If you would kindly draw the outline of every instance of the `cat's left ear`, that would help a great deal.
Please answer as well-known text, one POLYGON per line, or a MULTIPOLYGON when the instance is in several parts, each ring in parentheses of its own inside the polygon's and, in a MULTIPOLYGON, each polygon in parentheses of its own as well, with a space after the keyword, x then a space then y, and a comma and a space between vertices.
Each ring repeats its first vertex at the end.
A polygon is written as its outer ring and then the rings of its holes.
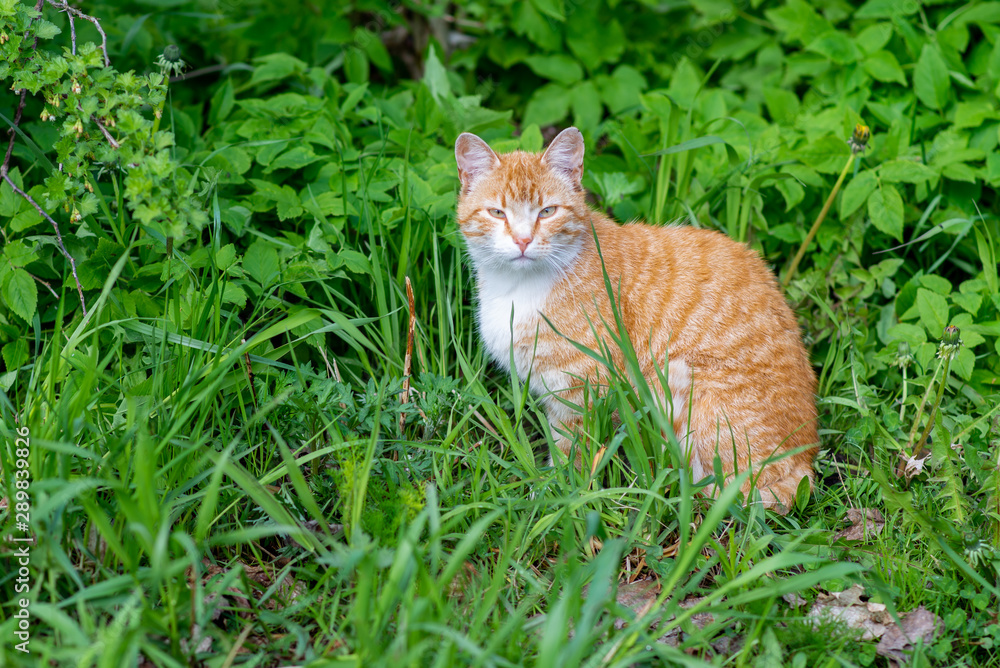
POLYGON ((582 190, 583 161, 585 149, 583 136, 576 127, 571 127, 562 131, 549 145, 542 157, 542 161, 559 174, 568 178, 574 187, 582 190))

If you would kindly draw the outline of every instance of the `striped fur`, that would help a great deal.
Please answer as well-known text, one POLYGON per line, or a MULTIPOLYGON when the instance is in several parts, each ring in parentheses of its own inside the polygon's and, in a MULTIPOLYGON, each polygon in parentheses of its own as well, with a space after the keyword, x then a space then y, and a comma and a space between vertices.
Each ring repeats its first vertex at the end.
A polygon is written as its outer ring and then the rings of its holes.
MULTIPOLYGON (((765 505, 781 510, 790 506, 801 478, 813 479, 812 462, 818 441, 814 397, 816 382, 794 315, 785 302, 774 277, 755 252, 717 232, 677 226, 658 227, 635 223, 621 225, 588 207, 582 185, 583 138, 574 127, 561 132, 543 155, 516 151, 499 157, 476 135, 462 134, 455 146, 462 186, 458 204, 458 221, 477 275, 479 329, 486 349, 497 364, 530 379, 531 390, 542 398, 552 424, 573 431, 581 419, 558 398, 582 405, 583 391, 577 378, 598 378, 594 360, 576 350, 563 336, 596 349, 597 343, 591 323, 614 322, 595 239, 595 232, 611 283, 621 288, 617 297, 621 314, 651 387, 660 387, 653 360, 667 362, 674 431, 686 448, 694 479, 710 474, 717 453, 727 475, 752 467, 765 505), (759 469, 764 459, 806 447, 800 451, 759 469), (560 332, 547 326, 543 314, 560 332)), ((559 447, 567 453, 571 440, 560 436, 559 447)))

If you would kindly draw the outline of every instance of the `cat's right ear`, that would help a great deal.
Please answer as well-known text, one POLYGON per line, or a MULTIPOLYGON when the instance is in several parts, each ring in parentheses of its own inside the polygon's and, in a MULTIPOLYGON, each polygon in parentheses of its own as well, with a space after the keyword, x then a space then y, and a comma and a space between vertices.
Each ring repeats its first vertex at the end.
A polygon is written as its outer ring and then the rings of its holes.
POLYGON ((479 137, 470 133, 461 133, 456 142, 455 151, 458 168, 459 177, 461 181, 463 194, 468 194, 474 181, 499 165, 500 161, 496 153, 479 137))
POLYGON ((568 179, 576 190, 582 190, 581 182, 583 174, 584 140, 582 135, 576 127, 570 127, 559 133, 552 141, 542 156, 542 161, 550 166, 554 171, 568 179))

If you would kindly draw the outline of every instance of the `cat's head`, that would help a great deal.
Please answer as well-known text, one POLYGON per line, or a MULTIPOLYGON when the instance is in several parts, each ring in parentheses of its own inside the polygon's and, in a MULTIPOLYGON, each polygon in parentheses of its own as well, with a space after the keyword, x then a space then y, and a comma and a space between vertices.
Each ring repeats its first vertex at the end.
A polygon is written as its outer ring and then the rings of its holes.
POLYGON ((478 136, 468 133, 459 136, 456 143, 456 155, 461 186, 458 204, 458 221, 472 258, 477 267, 499 271, 522 272, 554 271, 561 273, 568 269, 586 236, 591 234, 586 195, 581 183, 583 171, 584 141, 578 129, 571 127, 561 132, 543 153, 515 152, 498 155, 478 136))

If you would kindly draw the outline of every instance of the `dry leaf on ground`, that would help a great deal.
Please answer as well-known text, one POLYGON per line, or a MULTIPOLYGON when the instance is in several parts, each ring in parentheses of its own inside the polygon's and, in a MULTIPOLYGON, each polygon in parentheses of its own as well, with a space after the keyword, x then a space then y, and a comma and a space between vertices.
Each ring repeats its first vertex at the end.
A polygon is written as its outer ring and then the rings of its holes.
POLYGON ((893 622, 884 604, 862 601, 861 598, 864 594, 864 588, 857 583, 845 591, 819 595, 806 617, 817 620, 840 621, 853 629, 862 630, 862 639, 869 640, 881 637, 893 622))
MULTIPOLYGON (((655 580, 643 580, 630 583, 620 584, 618 590, 617 601, 619 605, 634 610, 637 619, 647 613, 653 606, 661 590, 659 583, 655 580)), ((679 644, 681 637, 681 630, 679 626, 675 626, 658 638, 658 642, 665 643, 675 647, 679 644)), ((714 621, 714 616, 708 613, 696 613, 690 618, 690 622, 696 627, 700 629, 714 621)), ((680 608, 689 609, 703 601, 705 597, 690 597, 680 603, 680 608)), ((615 620, 615 629, 624 628, 627 624, 626 620, 620 618, 615 620)), ((656 628, 664 621, 669 622, 673 620, 673 615, 665 620, 657 619, 650 628, 656 628)))
POLYGON ((900 625, 896 624, 884 604, 863 601, 864 589, 861 585, 855 585, 845 591, 819 595, 807 616, 817 621, 824 620, 839 621, 851 628, 861 630, 863 640, 881 639, 876 649, 878 654, 888 658, 893 665, 904 661, 908 658, 904 652, 910 650, 919 639, 927 643, 943 628, 942 620, 922 606, 910 612, 900 616, 900 625))
POLYGON ((918 475, 922 472, 926 462, 929 458, 931 454, 928 454, 918 459, 916 456, 905 458, 905 464, 903 470, 903 474, 906 480, 909 480, 918 475))
POLYGON ((908 658, 905 652, 911 650, 917 642, 922 641, 925 645, 934 638, 943 628, 941 620, 923 606, 900 617, 901 627, 894 624, 887 629, 876 649, 877 654, 886 657, 895 662, 904 662, 908 658))
POLYGON ((835 540, 861 541, 878 536, 884 527, 885 520, 881 513, 875 509, 859 508, 861 509, 852 508, 847 511, 847 518, 851 522, 851 526, 833 535, 835 540))

